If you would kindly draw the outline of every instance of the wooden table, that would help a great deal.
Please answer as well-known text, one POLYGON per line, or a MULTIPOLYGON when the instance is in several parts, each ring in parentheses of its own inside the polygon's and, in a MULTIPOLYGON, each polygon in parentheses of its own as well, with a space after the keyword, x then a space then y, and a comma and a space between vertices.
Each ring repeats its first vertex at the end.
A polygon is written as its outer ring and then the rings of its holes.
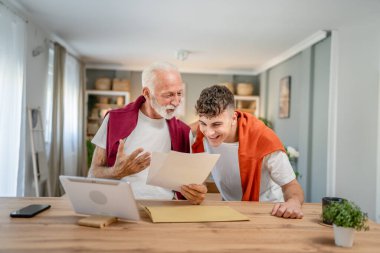
MULTIPOLYGON (((124 222, 120 221, 102 229, 79 226, 77 222, 82 216, 75 214, 66 198, 0 198, 0 252, 123 252, 127 251, 142 252, 256 252, 380 252, 380 225, 370 222, 370 232, 356 232, 354 247, 349 249, 334 246, 333 233, 332 228, 320 224, 321 204, 305 204, 303 208, 305 216, 302 220, 295 220, 279 218, 269 215, 272 204, 248 202, 235 202, 205 201, 203 205, 227 205, 248 216, 251 221, 239 222, 232 222, 153 224, 145 212, 141 210, 142 220, 136 223, 124 222), (33 203, 51 204, 52 208, 31 219, 8 217, 11 211, 33 203)), ((184 204, 185 201, 179 202, 147 201, 140 204, 175 205, 184 204)))

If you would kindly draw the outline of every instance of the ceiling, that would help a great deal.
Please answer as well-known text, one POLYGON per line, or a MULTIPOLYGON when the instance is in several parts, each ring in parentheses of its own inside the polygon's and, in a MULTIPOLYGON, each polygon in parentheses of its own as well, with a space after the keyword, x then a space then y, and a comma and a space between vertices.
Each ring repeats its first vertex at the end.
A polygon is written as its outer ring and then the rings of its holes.
POLYGON ((97 0, 13 0, 16 5, 22 8, 27 17, 45 30, 54 34, 67 43, 87 64, 108 64, 115 67, 133 70, 140 70, 154 61, 163 60, 176 64, 183 72, 232 73, 241 73, 252 74, 270 61, 321 30, 337 30, 366 20, 380 17, 380 0, 109 0, 105 1, 97 0), (176 53, 181 48, 190 52, 186 61, 177 60, 176 53))

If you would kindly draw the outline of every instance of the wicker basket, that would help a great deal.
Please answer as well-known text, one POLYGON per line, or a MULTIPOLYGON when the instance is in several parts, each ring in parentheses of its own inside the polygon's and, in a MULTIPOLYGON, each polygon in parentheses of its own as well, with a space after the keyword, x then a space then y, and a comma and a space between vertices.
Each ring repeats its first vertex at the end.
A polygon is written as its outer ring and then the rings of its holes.
POLYGON ((248 96, 253 94, 254 88, 253 84, 251 83, 238 83, 237 86, 237 95, 248 96))
POLYGON ((117 78, 113 79, 113 81, 112 90, 119 91, 129 91, 130 89, 130 83, 128 79, 120 79, 117 78))
POLYGON ((96 90, 110 90, 111 88, 111 80, 108 78, 100 78, 96 79, 96 81, 95 86, 96 90))

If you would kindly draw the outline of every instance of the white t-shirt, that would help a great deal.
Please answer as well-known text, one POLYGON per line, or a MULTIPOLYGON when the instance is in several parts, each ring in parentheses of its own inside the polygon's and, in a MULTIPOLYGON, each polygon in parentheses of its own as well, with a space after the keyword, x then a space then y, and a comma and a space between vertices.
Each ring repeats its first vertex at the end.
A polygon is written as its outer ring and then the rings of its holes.
MULTIPOLYGON (((169 152, 171 149, 171 142, 168 125, 165 119, 150 119, 139 110, 137 126, 125 140, 125 145, 124 152, 128 155, 138 148, 142 148, 148 152, 169 152)), ((146 182, 149 170, 149 167, 140 172, 123 178, 122 180, 130 182, 136 199, 161 199, 172 200, 174 193, 170 190, 155 186, 147 185, 146 182)), ((92 143, 106 150, 106 142, 108 119, 108 115, 107 115, 98 131, 92 140, 92 143)), ((88 176, 92 176, 92 172, 90 172, 88 176)))
MULTIPOLYGON (((207 139, 204 139, 205 152, 222 155, 220 157, 212 171, 212 176, 224 200, 233 201, 240 201, 242 198, 242 190, 240 172, 238 157, 238 151, 239 143, 223 143, 217 147, 213 147, 207 143, 207 139)), ((260 185, 260 192, 259 201, 268 202, 280 202, 284 201, 283 195, 281 187, 286 184, 295 179, 295 174, 285 153, 280 151, 276 151, 264 157, 262 167, 260 185)))

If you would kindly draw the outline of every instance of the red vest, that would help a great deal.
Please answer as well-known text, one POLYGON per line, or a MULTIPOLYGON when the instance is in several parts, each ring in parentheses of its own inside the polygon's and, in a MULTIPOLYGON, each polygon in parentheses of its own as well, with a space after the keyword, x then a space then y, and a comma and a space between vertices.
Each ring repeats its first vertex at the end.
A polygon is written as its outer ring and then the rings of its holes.
MULTIPOLYGON (((107 162, 107 166, 110 167, 114 165, 119 144, 119 140, 128 137, 135 128, 137 124, 138 119, 138 115, 140 108, 145 101, 144 96, 140 96, 133 102, 122 108, 109 111, 109 119, 107 131, 107 142, 106 146, 107 162)), ((190 151, 189 133, 190 129, 186 124, 175 118, 171 118, 173 119, 167 120, 168 127, 171 140, 171 149, 180 152, 189 153, 190 151)))
MULTIPOLYGON (((275 133, 269 128, 264 125, 264 123, 251 114, 238 111, 236 111, 238 115, 238 143, 239 141, 238 156, 243 196, 242 197, 242 201, 259 201, 261 172, 262 162, 264 157, 269 154, 279 150, 285 152, 283 145, 275 133)), ((204 152, 203 139, 204 136, 198 128, 196 139, 192 147, 193 153, 197 153, 204 152)))

